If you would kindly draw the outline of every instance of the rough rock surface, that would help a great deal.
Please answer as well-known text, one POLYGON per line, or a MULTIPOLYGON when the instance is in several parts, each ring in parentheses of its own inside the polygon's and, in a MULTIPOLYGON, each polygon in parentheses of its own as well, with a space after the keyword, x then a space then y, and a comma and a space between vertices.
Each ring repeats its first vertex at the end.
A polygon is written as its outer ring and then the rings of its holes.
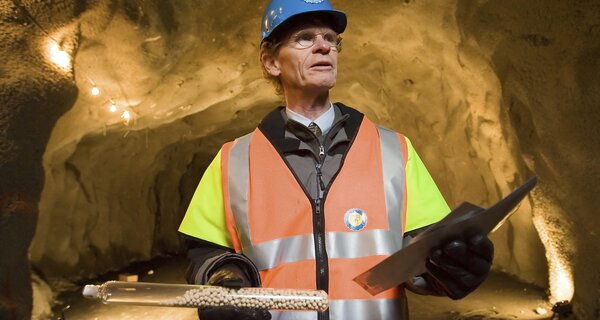
MULTIPOLYGON (((333 99, 354 106, 378 123, 406 134, 412 141, 452 207, 463 201, 489 206, 531 176, 539 176, 539 187, 519 208, 511 220, 492 237, 498 250, 494 267, 541 286, 548 286, 554 299, 572 298, 568 283, 575 282, 574 303, 579 316, 592 318, 600 308, 600 273, 596 270, 599 222, 594 216, 598 201, 600 171, 595 159, 599 151, 600 54, 600 4, 594 0, 583 0, 570 3, 555 1, 385 1, 332 1, 350 16, 333 99)), ((258 27, 265 1, 238 0, 234 6, 225 1, 102 1, 89 5, 82 1, 24 2, 38 22, 70 35, 76 27, 81 37, 74 68, 79 95, 72 109, 56 123, 44 157, 46 180, 40 204, 39 222, 31 251, 31 261, 49 276, 75 278, 87 277, 168 251, 182 250, 175 231, 200 176, 221 143, 251 130, 265 113, 279 103, 270 86, 262 78, 257 59, 258 27), (101 89, 99 97, 89 94, 94 85, 101 89), (127 111, 131 119, 120 117, 127 111), (108 110, 114 102, 115 112, 108 110)), ((0 68, 2 109, 14 104, 14 92, 72 92, 72 84, 46 69, 32 70, 3 62, 0 68)), ((15 61, 24 41, 2 41, 2 56, 15 61)), ((23 39, 45 39, 35 25, 18 27, 23 39)), ((49 96, 44 102, 69 101, 64 94, 60 99, 49 96)), ((47 65, 47 61, 33 60, 31 66, 47 65)), ((18 33, 7 33, 2 25, 3 40, 18 33)), ((0 150, 11 150, 3 139, 0 150)), ((30 137, 26 130, 19 137, 30 137)))
POLYGON ((53 47, 57 49, 59 40, 64 51, 72 55, 76 51, 77 37, 68 23, 77 15, 70 3, 55 1, 43 9, 39 4, 26 1, 1 1, 0 6, 0 109, 0 319, 31 319, 33 293, 28 256, 28 248, 34 235, 38 213, 38 204, 44 183, 44 173, 42 165, 42 157, 51 132, 57 119, 75 103, 77 92, 71 67, 62 68, 50 62, 48 58, 53 47), (31 9, 38 9, 47 13, 41 15, 31 9), (35 27, 43 24, 46 28, 35 27))

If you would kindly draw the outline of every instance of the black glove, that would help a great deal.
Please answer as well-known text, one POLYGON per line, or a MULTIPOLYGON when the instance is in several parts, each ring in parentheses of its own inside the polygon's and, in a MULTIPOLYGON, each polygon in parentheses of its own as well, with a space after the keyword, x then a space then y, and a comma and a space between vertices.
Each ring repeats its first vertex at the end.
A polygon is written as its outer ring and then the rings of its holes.
POLYGON ((461 299, 473 291, 484 281, 488 274, 492 264, 494 249, 493 244, 486 235, 480 234, 470 238, 466 243, 461 240, 454 240, 448 242, 440 248, 433 250, 427 260, 426 265, 428 272, 423 275, 431 287, 440 294, 444 294, 453 299, 461 299))
MULTIPOLYGON (((223 306, 221 307, 210 307, 198 309, 200 320, 271 320, 271 315, 268 310, 264 309, 243 308, 228 306, 223 306)), ((252 284, 247 275, 235 264, 231 263, 222 266, 213 272, 206 283, 205 285, 220 286, 237 289, 244 287, 250 287, 252 284)))

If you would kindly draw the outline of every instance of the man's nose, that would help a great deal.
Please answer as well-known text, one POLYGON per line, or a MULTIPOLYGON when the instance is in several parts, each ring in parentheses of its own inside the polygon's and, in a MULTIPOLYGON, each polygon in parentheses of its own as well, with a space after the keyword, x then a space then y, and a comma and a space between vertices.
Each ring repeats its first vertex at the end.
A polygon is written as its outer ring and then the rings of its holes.
POLYGON ((322 35, 317 35, 314 41, 313 50, 314 53, 321 53, 326 54, 330 52, 331 50, 331 45, 329 42, 324 39, 322 35))

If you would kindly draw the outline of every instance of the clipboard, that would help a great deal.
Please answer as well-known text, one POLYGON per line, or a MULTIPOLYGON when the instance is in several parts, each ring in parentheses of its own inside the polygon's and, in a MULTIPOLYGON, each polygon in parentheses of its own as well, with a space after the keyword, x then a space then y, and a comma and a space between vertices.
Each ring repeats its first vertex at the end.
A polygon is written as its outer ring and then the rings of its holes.
POLYGON ((413 277, 426 272, 426 259, 430 251, 448 241, 456 239, 467 239, 471 236, 479 233, 488 234, 499 228, 512 214, 515 207, 533 188, 537 182, 537 177, 533 177, 488 209, 482 208, 466 201, 453 210, 444 218, 413 238, 409 239, 406 246, 381 262, 353 279, 357 283, 372 295, 377 294, 401 284, 413 277))

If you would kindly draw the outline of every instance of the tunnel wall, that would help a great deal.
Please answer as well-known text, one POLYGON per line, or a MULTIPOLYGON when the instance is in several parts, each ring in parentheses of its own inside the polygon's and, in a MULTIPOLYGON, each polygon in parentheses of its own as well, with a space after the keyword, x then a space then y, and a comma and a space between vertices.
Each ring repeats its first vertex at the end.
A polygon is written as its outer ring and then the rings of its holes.
MULTIPOLYGON (((62 49, 72 55, 76 52, 78 41, 72 22, 79 13, 68 3, 56 1, 54 5, 61 5, 63 11, 48 6, 45 10, 55 16, 41 16, 37 19, 32 19, 29 2, 2 1, 0 5, 0 212, 0 319, 28 319, 32 317, 33 301, 32 296, 41 292, 44 286, 32 282, 28 251, 38 221, 38 204, 44 184, 44 173, 42 163, 42 156, 55 123, 75 102, 78 92, 74 79, 72 67, 62 68, 48 61, 49 48, 54 42, 48 35, 62 40, 62 49)), ((46 302, 46 311, 50 308, 46 302)))
MULTIPOLYGON (((594 253, 598 250, 597 220, 592 216, 597 205, 598 166, 594 160, 598 144, 598 69, 598 6, 595 0, 566 3, 555 1, 504 2, 478 1, 406 1, 334 2, 350 16, 333 99, 357 108, 376 122, 409 136, 452 208, 464 200, 488 207, 534 174, 540 178, 540 185, 493 238, 497 249, 494 267, 541 286, 548 286, 548 267, 554 259, 567 260, 567 271, 574 275, 576 311, 584 317, 597 313, 600 282, 594 253), (548 255, 548 243, 552 243, 558 255, 548 255)), ((94 6, 82 7, 77 26, 81 39, 74 70, 80 94, 72 109, 57 122, 44 155, 45 185, 42 193, 39 222, 30 252, 32 262, 49 277, 80 279, 182 248, 176 229, 201 173, 221 144, 252 129, 266 112, 279 103, 268 84, 262 79, 257 60, 258 30, 263 2, 245 1, 232 5, 219 1, 146 2, 142 1, 98 1, 94 6), (88 94, 94 84, 104 92, 97 98, 88 94), (126 109, 134 118, 126 122, 118 116, 126 109), (118 114, 107 111, 112 101, 118 106, 118 114)), ((56 12, 32 4, 31 12, 51 21, 56 12)))
MULTIPOLYGON (((577 314, 583 319, 600 317, 600 275, 596 253, 600 248, 597 230, 600 225, 594 213, 600 202, 594 195, 599 191, 600 170, 596 160, 600 144, 600 114, 597 108, 600 103, 600 76, 597 71, 600 64, 600 3, 593 1, 562 2, 558 1, 529 2, 525 3, 517 1, 486 2, 474 7, 470 1, 461 1, 458 6, 457 19, 466 38, 475 41, 489 59, 502 85, 502 106, 507 112, 506 124, 511 127, 518 142, 522 162, 541 179, 541 184, 533 194, 534 220, 547 227, 539 232, 546 242, 552 242, 561 249, 556 253, 546 250, 550 264, 558 260, 568 261, 574 277, 577 314)), ((554 285, 561 291, 566 285, 556 280, 554 285)))

